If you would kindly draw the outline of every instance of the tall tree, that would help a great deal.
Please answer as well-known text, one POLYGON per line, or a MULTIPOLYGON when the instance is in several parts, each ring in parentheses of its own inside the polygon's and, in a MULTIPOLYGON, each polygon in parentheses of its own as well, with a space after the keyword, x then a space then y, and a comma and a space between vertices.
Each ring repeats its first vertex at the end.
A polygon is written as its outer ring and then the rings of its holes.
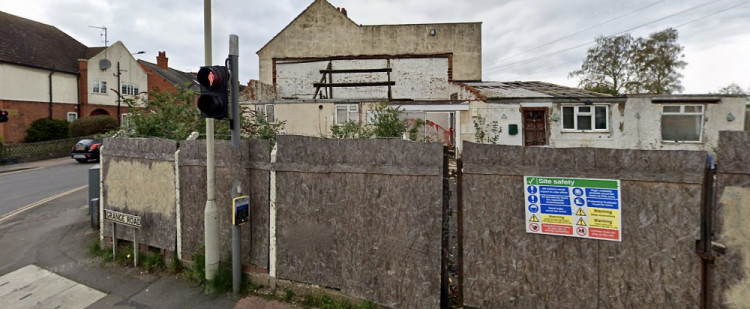
POLYGON ((621 94, 632 78, 633 69, 631 60, 633 56, 633 38, 628 34, 608 37, 602 36, 596 39, 596 46, 588 50, 587 55, 580 69, 570 73, 569 77, 580 77, 581 79, 579 86, 585 89, 592 91, 616 95, 621 94))
POLYGON ((589 49, 580 69, 570 73, 569 77, 580 77, 579 86, 587 90, 616 95, 627 93, 665 93, 680 92, 682 88, 680 80, 682 76, 678 71, 686 66, 682 52, 684 48, 677 43, 678 32, 674 29, 670 28, 652 34, 647 38, 634 39, 628 34, 616 36, 600 37, 596 39, 596 46, 589 49))
POLYGON ((677 71, 683 68, 688 64, 683 60, 684 56, 682 52, 685 48, 677 43, 678 33, 674 28, 669 28, 662 31, 650 34, 647 39, 639 38, 634 45, 634 63, 636 71, 637 90, 644 91, 648 93, 665 93, 682 92, 681 79, 683 75, 677 71))
POLYGON ((720 88, 717 92, 720 94, 733 95, 744 95, 748 93, 749 92, 747 92, 741 88, 741 86, 735 83, 731 83, 731 84, 725 87, 720 88))

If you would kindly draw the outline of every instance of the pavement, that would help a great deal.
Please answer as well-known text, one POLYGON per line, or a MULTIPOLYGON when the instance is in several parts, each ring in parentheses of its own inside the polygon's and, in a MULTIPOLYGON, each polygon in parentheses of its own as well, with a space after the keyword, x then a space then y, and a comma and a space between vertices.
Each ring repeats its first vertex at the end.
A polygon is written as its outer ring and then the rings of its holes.
MULTIPOLYGON (((0 303, 13 308, 221 308, 285 309, 300 308, 293 305, 264 299, 259 297, 236 298, 229 294, 210 296, 204 294, 201 286, 183 279, 179 274, 150 274, 139 268, 111 265, 89 255, 86 248, 98 238, 98 231, 91 230, 86 202, 88 190, 79 190, 8 216, 0 217, 0 303)), ((0 177, 13 177, 12 173, 58 163, 57 159, 13 165, 0 166, 0 177)))

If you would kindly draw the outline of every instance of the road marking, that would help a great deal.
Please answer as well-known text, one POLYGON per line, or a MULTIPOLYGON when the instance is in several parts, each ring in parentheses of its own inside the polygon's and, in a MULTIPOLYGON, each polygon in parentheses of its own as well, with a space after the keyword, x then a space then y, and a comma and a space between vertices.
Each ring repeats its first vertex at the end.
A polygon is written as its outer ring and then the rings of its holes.
POLYGON ((41 169, 44 167, 36 167, 32 168, 25 168, 9 172, 0 172, 0 175, 10 175, 19 173, 32 171, 41 169))
POLYGON ((9 213, 4 216, 0 217, 0 223, 14 216, 34 208, 43 204, 64 196, 81 190, 88 187, 88 185, 83 185, 85 186, 78 187, 58 194, 44 199, 27 205, 13 211, 9 213))

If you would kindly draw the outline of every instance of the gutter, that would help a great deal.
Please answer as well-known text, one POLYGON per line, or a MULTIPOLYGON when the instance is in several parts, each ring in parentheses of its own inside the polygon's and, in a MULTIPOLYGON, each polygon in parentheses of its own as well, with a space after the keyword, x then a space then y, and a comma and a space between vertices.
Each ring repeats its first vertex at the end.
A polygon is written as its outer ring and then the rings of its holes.
POLYGON ((52 80, 52 76, 56 71, 55 67, 53 66, 49 75, 48 74, 49 84, 49 113, 48 118, 51 119, 53 118, 53 95, 52 80))

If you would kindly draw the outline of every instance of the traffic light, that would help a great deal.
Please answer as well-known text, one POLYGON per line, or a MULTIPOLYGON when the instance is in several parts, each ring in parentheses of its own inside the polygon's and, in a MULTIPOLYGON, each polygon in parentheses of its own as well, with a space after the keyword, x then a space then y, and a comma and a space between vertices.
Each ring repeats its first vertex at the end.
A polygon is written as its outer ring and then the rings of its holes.
POLYGON ((7 122, 9 120, 8 116, 8 112, 5 110, 0 110, 0 122, 7 122))
POLYGON ((229 104, 228 95, 229 77, 229 73, 226 66, 204 66, 198 71, 197 78, 201 88, 201 94, 198 100, 198 107, 201 111, 204 118, 211 118, 222 119, 228 116, 229 104))

